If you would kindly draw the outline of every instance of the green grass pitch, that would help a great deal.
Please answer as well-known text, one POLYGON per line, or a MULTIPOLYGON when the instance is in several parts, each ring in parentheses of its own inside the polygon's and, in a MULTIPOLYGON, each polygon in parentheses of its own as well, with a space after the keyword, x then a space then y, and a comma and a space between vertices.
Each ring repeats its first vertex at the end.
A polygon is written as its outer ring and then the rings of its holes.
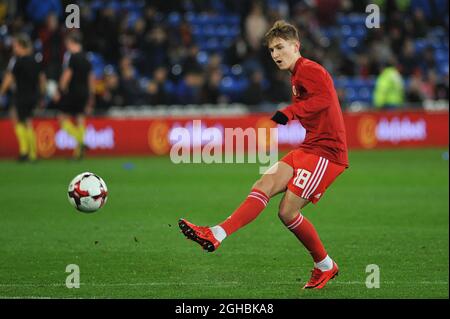
POLYGON ((252 223, 228 238, 216 253, 206 253, 196 244, 185 239, 176 226, 178 218, 185 217, 197 224, 216 224, 228 216, 247 195, 253 182, 258 178, 258 165, 242 164, 171 164, 169 157, 137 158, 94 158, 75 163, 64 159, 44 161, 34 164, 20 164, 10 161, 0 161, 0 298, 241 298, 449 298, 449 228, 448 161, 442 157, 445 149, 424 150, 354 151, 350 153, 351 168, 338 178, 317 206, 308 205, 303 213, 314 223, 329 253, 340 264, 340 275, 320 291, 299 289, 309 277, 312 265, 309 254, 277 218, 277 209, 281 196, 273 198, 264 212, 252 223), (68 183, 76 174, 90 170, 103 177, 109 188, 108 202, 102 210, 94 214, 77 213, 69 204, 66 195, 68 183), (81 288, 68 289, 65 285, 67 264, 77 264, 80 268, 81 288), (369 289, 365 286, 368 264, 377 264, 380 270, 380 288, 369 289))

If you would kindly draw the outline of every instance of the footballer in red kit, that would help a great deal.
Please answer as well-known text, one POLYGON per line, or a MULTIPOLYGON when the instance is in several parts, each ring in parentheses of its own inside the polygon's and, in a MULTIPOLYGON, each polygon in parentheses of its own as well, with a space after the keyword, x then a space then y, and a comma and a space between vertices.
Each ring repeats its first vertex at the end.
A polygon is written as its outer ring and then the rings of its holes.
POLYGON ((348 160, 345 127, 340 106, 331 76, 321 65, 300 55, 300 41, 296 27, 281 20, 275 23, 265 36, 265 41, 273 60, 279 68, 290 72, 293 97, 292 104, 276 112, 271 119, 275 122, 284 125, 293 120, 298 120, 306 131, 305 139, 298 149, 291 151, 267 171, 253 186, 248 196, 228 218, 216 226, 198 226, 183 219, 179 219, 179 227, 186 237, 198 243, 206 250, 212 252, 220 246, 224 239, 254 220, 264 209, 271 198, 281 193, 283 194, 279 207, 278 216, 284 224, 297 238, 311 255, 314 265, 310 280, 304 285, 303 289, 321 289, 339 273, 338 265, 328 254, 314 226, 302 213, 302 209, 311 201, 314 205, 323 197, 326 190, 333 182, 349 165, 348 160))

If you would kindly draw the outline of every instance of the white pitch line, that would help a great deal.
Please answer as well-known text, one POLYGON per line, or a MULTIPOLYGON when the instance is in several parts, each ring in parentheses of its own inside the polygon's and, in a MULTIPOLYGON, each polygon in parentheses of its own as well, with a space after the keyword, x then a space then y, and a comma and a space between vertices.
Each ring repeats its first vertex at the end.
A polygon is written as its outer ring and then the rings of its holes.
MULTIPOLYGON (((80 283, 80 286, 105 287, 135 286, 186 286, 195 285, 210 286, 243 285, 252 285, 244 282, 218 282, 214 283, 208 282, 207 283, 203 282, 149 282, 145 283, 80 283)), ((390 285, 395 284, 399 285, 404 284, 427 285, 448 285, 450 282, 442 281, 433 281, 411 282, 380 281, 380 284, 390 285)), ((0 284, 0 287, 12 287, 10 288, 19 287, 64 287, 67 285, 58 283, 40 284, 25 283, 23 284, 0 284)), ((331 281, 330 283, 337 285, 364 285, 367 283, 360 281, 331 281)), ((299 282, 265 282, 264 285, 292 285, 299 284, 299 282)))

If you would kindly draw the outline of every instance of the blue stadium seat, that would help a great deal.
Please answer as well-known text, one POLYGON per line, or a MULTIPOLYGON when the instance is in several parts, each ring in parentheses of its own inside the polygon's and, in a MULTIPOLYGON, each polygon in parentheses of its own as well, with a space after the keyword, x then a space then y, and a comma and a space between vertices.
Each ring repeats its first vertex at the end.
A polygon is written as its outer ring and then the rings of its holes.
POLYGON ((331 39, 335 39, 339 37, 340 35, 340 29, 337 27, 329 27, 325 28, 321 28, 321 30, 320 30, 323 36, 328 38, 331 39))
POLYGON ((224 37, 229 35, 230 33, 229 28, 224 24, 220 24, 216 29, 216 35, 224 37))
POLYGON ((350 25, 355 26, 363 26, 365 25, 366 15, 362 14, 349 14, 347 20, 350 25))
POLYGON ((348 24, 343 24, 345 25, 341 25, 341 35, 344 37, 348 37, 352 35, 352 27, 348 24))
POLYGON ((353 88, 348 88, 344 91, 346 92, 345 97, 346 95, 346 100, 351 103, 357 100, 357 93, 355 89, 353 88))
POLYGON ((349 86, 350 80, 348 77, 344 76, 340 76, 335 78, 334 79, 334 83, 336 88, 345 88, 349 86))
POLYGON ((177 12, 172 12, 167 16, 168 23, 170 26, 175 27, 179 26, 181 22, 181 15, 177 12))
POLYGON ((205 51, 199 51, 199 53, 197 55, 197 62, 202 65, 206 65, 208 63, 209 59, 208 53, 205 51))
POLYGON ((444 63, 449 61, 448 51, 440 49, 439 49, 435 51, 435 58, 437 63, 444 63))
POLYGON ((423 50, 425 48, 428 46, 428 41, 425 39, 418 39, 414 41, 414 44, 416 53, 420 54, 423 50))
POLYGON ((219 41, 218 38, 212 37, 208 39, 206 45, 206 50, 209 51, 217 51, 220 47, 219 41))
POLYGON ((227 15, 226 18, 226 20, 229 24, 234 25, 239 25, 240 23, 240 17, 237 15, 227 15))

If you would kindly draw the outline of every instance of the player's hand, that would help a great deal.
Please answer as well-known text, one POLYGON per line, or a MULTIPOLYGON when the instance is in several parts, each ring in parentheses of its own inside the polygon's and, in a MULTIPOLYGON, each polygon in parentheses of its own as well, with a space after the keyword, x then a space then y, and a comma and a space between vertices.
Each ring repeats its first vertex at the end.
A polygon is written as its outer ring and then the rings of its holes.
POLYGON ((45 98, 40 98, 42 99, 39 99, 37 106, 38 110, 41 111, 45 109, 46 107, 46 102, 45 98))
POLYGON ((55 93, 52 98, 52 100, 54 103, 58 103, 60 101, 61 97, 60 93, 58 91, 56 92, 55 93))
POLYGON ((273 121, 279 124, 286 125, 289 120, 289 119, 283 112, 279 111, 277 111, 273 116, 271 119, 273 121))
POLYGON ((85 109, 85 113, 88 115, 92 115, 93 113, 95 101, 95 98, 91 96, 92 97, 90 97, 85 109))

